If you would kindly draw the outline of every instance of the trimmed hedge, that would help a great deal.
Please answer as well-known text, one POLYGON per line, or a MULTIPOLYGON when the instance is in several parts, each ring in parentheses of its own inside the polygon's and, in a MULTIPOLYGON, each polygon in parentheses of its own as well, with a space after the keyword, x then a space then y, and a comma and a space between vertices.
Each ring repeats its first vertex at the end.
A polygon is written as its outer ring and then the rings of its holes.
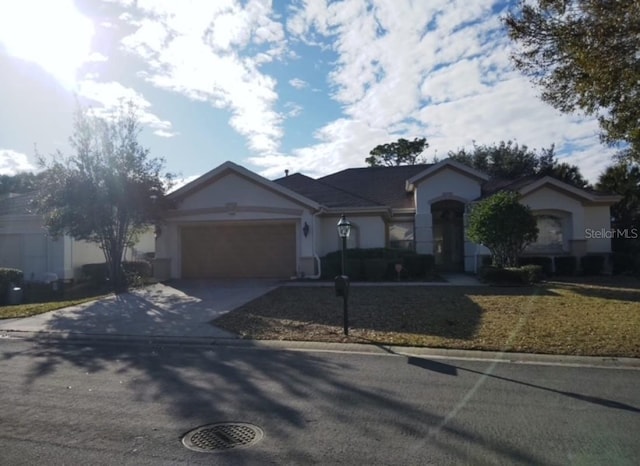
POLYGON ((525 285, 538 282, 542 279, 543 271, 541 266, 532 264, 515 268, 502 268, 491 266, 485 266, 480 269, 479 274, 479 279, 490 284, 503 285, 525 285))
POLYGON ((387 273, 387 260, 380 258, 370 258, 368 259, 363 259, 362 263, 364 275, 364 279, 368 281, 380 281, 385 280, 387 273))
POLYGON ((556 256, 554 259, 555 274, 561 276, 571 276, 575 274, 577 267, 577 258, 574 256, 556 256))
POLYGON ((612 254, 612 269, 613 274, 622 274, 626 273, 635 274, 640 274, 640 253, 635 253, 631 252, 627 253, 620 252, 616 252, 612 254))
POLYGON ((600 275, 603 273, 605 261, 605 257, 602 255, 587 255, 580 258, 582 271, 584 275, 600 275))
MULTIPOLYGON (((345 258, 346 274, 353 280, 379 281, 384 280, 398 280, 398 274, 395 269, 396 264, 402 264, 400 279, 425 279, 434 276, 434 259, 432 255, 422 255, 415 252, 383 248, 369 248, 361 249, 347 249, 345 258)), ((341 273, 341 251, 334 251, 321 258, 322 279, 332 279, 341 273)))
POLYGON ((551 276, 553 268, 552 267, 552 258, 545 256, 526 256, 519 259, 519 266, 532 265, 537 265, 542 267, 542 270, 545 276, 551 276))
POLYGON ((10 268, 0 268, 0 304, 6 304, 7 302, 9 287, 13 285, 18 286, 23 286, 23 271, 18 269, 10 268))
MULTIPOLYGON (((122 267, 128 285, 138 285, 143 284, 144 280, 152 276, 152 267, 150 263, 146 261, 122 261, 122 267)), ((83 278, 87 280, 93 287, 101 287, 108 283, 109 277, 109 271, 106 263, 93 263, 91 264, 84 264, 81 268, 83 278)))

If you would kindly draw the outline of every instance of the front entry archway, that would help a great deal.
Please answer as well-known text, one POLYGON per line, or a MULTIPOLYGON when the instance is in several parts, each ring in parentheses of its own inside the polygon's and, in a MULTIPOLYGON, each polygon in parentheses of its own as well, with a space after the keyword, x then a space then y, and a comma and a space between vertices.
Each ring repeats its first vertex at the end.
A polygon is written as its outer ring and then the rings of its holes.
POLYGON ((464 272, 464 219, 465 203, 455 200, 442 200, 432 204, 431 209, 433 230, 434 252, 434 256, 435 264, 438 270, 450 272, 464 272))

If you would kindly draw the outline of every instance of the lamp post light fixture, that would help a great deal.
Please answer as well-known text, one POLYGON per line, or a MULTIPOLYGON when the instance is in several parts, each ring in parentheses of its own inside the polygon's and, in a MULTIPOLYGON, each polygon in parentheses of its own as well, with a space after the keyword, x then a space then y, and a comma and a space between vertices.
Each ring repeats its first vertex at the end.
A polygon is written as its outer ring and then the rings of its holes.
POLYGON ((338 235, 342 239, 341 270, 341 274, 344 275, 346 271, 345 266, 345 259, 346 241, 350 234, 351 228, 351 224, 346 218, 343 213, 337 225, 338 235))
POLYGON ((336 294, 343 297, 343 323, 344 335, 348 336, 348 304, 349 282, 348 276, 346 276, 345 259, 346 241, 349 236, 351 228, 351 223, 346 218, 343 213, 337 225, 338 234, 342 241, 341 264, 341 275, 335 278, 336 294))

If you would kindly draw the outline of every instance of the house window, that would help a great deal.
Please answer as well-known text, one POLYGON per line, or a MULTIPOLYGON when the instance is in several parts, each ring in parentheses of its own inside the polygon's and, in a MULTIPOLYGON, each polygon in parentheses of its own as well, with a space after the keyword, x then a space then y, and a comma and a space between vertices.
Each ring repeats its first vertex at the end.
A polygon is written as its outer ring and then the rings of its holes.
POLYGON ((388 225, 389 247, 395 249, 405 249, 412 250, 414 247, 414 226, 413 222, 396 222, 388 225))
POLYGON ((532 243, 527 249, 533 252, 562 252, 564 248, 563 221, 560 217, 549 215, 538 215, 536 218, 538 230, 538 236, 536 242, 532 243))

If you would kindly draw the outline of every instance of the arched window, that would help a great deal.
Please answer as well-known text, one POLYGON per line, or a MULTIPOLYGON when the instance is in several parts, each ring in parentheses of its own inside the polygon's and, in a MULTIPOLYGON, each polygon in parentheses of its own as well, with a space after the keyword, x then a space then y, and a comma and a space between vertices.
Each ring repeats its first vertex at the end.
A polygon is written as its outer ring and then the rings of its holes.
POLYGON ((537 240, 528 247, 529 250, 543 252, 561 252, 564 248, 564 236, 563 219, 560 217, 552 215, 537 215, 536 218, 538 230, 538 235, 537 240))

